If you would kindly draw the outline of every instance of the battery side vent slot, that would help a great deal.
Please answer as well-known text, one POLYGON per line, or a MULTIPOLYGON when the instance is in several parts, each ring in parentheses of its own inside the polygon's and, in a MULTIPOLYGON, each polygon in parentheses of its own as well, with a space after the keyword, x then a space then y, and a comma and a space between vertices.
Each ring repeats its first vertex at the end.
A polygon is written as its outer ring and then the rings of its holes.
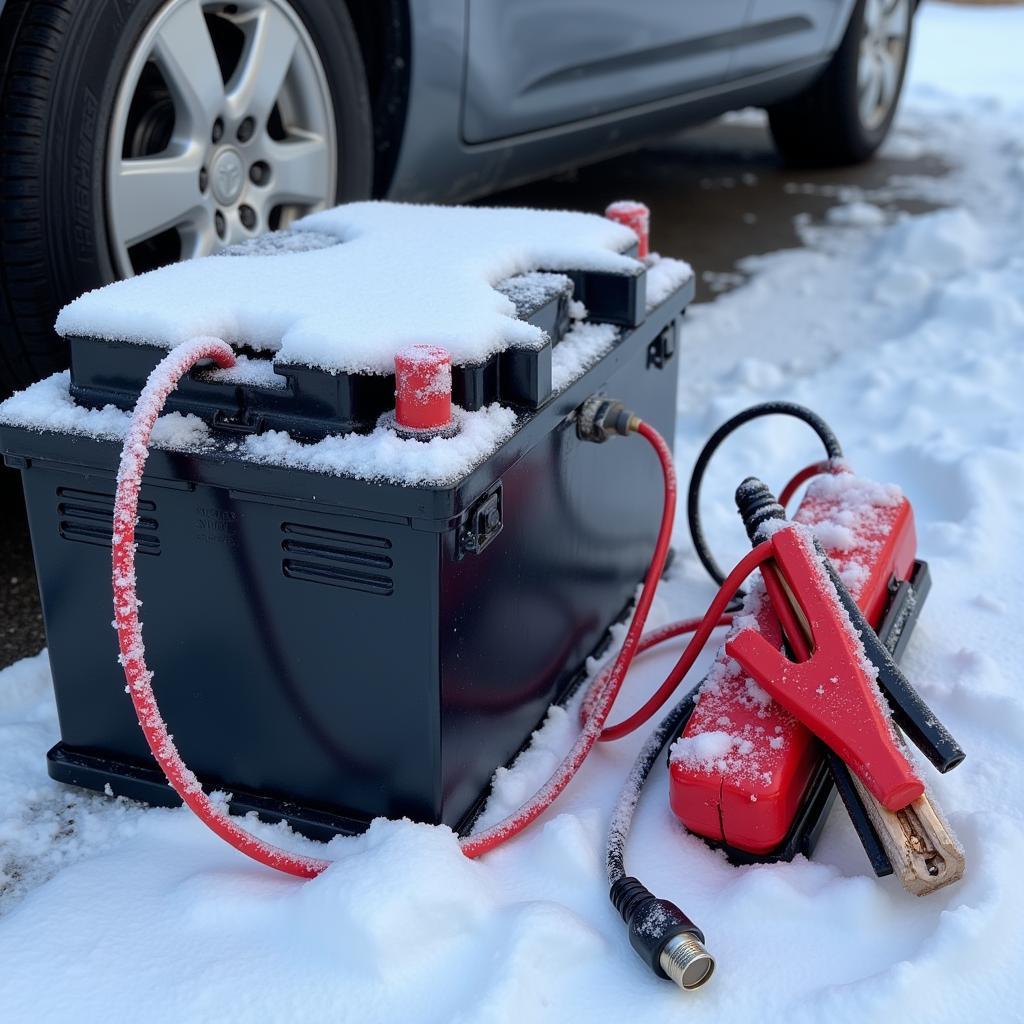
POLYGON ((288 578, 386 596, 392 595, 394 588, 392 572, 395 563, 387 551, 392 546, 390 539, 292 523, 282 523, 282 531, 287 535, 281 545, 285 555, 282 561, 283 574, 288 578))
MULTIPOLYGON (((58 502, 57 508, 58 532, 63 539, 74 542, 92 544, 108 548, 112 546, 113 518, 113 495, 68 488, 57 488, 58 502)), ((141 499, 138 504, 140 515, 136 529, 136 543, 138 553, 157 555, 160 551, 160 541, 157 535, 158 523, 156 519, 143 513, 154 513, 156 509, 155 502, 141 499)))

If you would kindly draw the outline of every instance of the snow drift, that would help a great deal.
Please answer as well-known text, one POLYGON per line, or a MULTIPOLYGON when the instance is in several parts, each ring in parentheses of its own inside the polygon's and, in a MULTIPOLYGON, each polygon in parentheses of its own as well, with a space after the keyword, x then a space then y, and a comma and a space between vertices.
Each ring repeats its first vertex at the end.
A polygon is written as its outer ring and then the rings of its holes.
MULTIPOLYGON (((961 883, 918 901, 892 880, 875 881, 846 817, 833 812, 814 860, 737 870, 677 826, 656 778, 640 807, 627 858, 638 874, 704 925, 719 966, 712 984, 689 996, 658 982, 635 960, 606 893, 601 858, 607 816, 642 735, 599 750, 552 811, 518 841, 478 862, 468 862, 447 830, 381 820, 362 837, 335 840, 326 853, 339 863, 307 885, 247 863, 183 811, 151 810, 57 787, 46 778, 42 754, 58 735, 44 656, 0 672, 0 963, 0 1013, 8 1021, 146 1019, 152 1021, 665 1021, 852 1021, 926 1017, 930 1023, 1019 1018, 1024 893, 1017 879, 1024 854, 1024 639, 1020 582, 1024 572, 1024 404, 1024 92, 1019 57, 1024 10, 976 11, 926 5, 921 13, 919 52, 936 51, 916 68, 892 151, 938 152, 954 166, 947 178, 898 183, 950 208, 914 218, 894 218, 882 193, 848 197, 883 214, 852 213, 815 232, 808 249, 752 259, 749 284, 687 315, 687 362, 677 454, 684 474, 709 430, 750 401, 785 396, 826 413, 860 474, 898 482, 913 502, 935 585, 903 665, 969 753, 956 773, 929 779, 967 849, 969 870, 961 883), (973 61, 960 43, 967 21, 987 27, 973 61), (957 94, 942 90, 955 57, 957 94)), ((748 471, 778 483, 817 453, 798 425, 779 422, 722 451, 706 490, 727 495, 748 471)), ((514 769, 497 773, 487 821, 515 807, 544 779, 576 735, 575 709, 555 709, 514 769)), ((700 610, 713 592, 679 533, 680 563, 660 594, 651 625, 700 610)), ((725 502, 708 510, 708 528, 724 559, 746 546, 734 514, 725 502)), ((671 663, 669 650, 639 664, 627 684, 622 705, 638 704, 671 663)), ((314 844, 256 825, 277 842, 312 851, 314 844)))

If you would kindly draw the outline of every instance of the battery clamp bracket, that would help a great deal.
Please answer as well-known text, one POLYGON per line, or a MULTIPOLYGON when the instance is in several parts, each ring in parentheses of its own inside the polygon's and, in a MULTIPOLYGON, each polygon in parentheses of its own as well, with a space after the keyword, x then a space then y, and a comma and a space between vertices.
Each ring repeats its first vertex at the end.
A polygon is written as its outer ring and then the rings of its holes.
POLYGON ((675 329, 670 325, 649 344, 647 355, 647 368, 664 369, 674 356, 676 350, 675 329))
POLYGON ((461 559, 471 554, 479 554, 489 546, 501 532, 503 524, 502 488, 500 481, 486 493, 472 506, 467 515, 465 523, 458 533, 458 548, 457 557, 461 559))
POLYGON ((237 416, 233 416, 223 410, 219 409, 214 412, 211 424, 212 428, 224 433, 244 436, 262 433, 265 429, 265 417, 261 414, 250 409, 243 409, 237 416))

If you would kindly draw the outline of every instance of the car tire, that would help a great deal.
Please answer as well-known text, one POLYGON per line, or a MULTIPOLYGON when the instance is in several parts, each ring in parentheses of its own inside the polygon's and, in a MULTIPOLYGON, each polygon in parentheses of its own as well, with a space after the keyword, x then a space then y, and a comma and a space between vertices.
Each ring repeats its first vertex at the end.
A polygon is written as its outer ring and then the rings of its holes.
MULTIPOLYGON (((147 28, 171 0, 141 0, 133 4, 96 3, 77 0, 7 0, 0 23, 0 397, 66 365, 66 350, 51 328, 61 306, 83 292, 109 282, 118 276, 107 206, 107 165, 112 113, 124 73, 147 28)), ((337 147, 334 196, 324 196, 325 203, 368 197, 371 191, 373 142, 370 104, 358 39, 344 4, 307 0, 273 0, 274 4, 292 11, 315 49, 329 87, 337 147)), ((221 5, 231 13, 247 4, 221 5)))
POLYGON ((814 82, 798 95, 767 108, 771 133, 779 153, 787 163, 806 166, 843 166, 865 161, 873 155, 887 135, 897 108, 905 73, 910 44, 915 0, 857 0, 843 39, 826 68, 814 82), (877 104, 872 105, 866 91, 872 86, 874 73, 881 75, 877 104), (895 36, 887 38, 890 13, 895 36), (892 42, 892 49, 882 44, 892 42))

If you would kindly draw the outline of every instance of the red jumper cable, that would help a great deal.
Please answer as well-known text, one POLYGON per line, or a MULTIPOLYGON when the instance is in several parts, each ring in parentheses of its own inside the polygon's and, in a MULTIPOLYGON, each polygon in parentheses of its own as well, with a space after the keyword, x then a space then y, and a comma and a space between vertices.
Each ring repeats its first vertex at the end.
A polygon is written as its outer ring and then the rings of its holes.
MULTIPOLYGON (((654 449, 663 472, 665 487, 661 522, 655 548, 630 625, 614 663, 594 681, 586 701, 587 711, 579 737, 551 778, 517 812, 492 827, 461 839, 461 848, 468 857, 478 857, 520 833, 553 803, 581 766, 598 739, 612 739, 630 732, 649 718, 674 691, 715 628, 732 620, 724 611, 743 579, 770 554, 767 544, 753 550, 737 564, 702 619, 673 624, 643 637, 643 629, 667 558, 676 505, 676 477, 670 449, 655 429, 612 403, 590 429, 642 436, 654 449), (617 727, 603 728, 635 655, 671 638, 691 632, 695 633, 670 676, 643 708, 617 727), (619 419, 610 427, 603 426, 615 416, 619 419)), ((283 850, 247 832, 204 793, 198 780, 182 760, 162 718, 152 687, 153 674, 146 665, 135 573, 135 530, 139 492, 154 423, 181 377, 203 360, 213 360, 221 369, 234 365, 232 348, 215 338, 199 338, 173 349, 154 370, 141 393, 126 436, 117 477, 112 557, 115 622, 127 689, 150 750, 180 798, 212 831, 244 854, 264 864, 301 877, 315 877, 332 862, 283 850)))
MULTIPOLYGON (((580 735, 554 774, 520 809, 499 823, 460 841, 465 856, 477 857, 519 834, 548 808, 573 778, 597 741, 624 737, 648 720, 673 694, 717 626, 730 624, 729 606, 745 579, 759 566, 796 655, 808 665, 824 646, 838 671, 846 672, 859 655, 828 622, 813 621, 810 636, 804 639, 778 572, 787 563, 802 581, 812 577, 820 583, 821 569, 809 565, 792 529, 761 540, 725 577, 718 571, 694 520, 694 482, 689 496, 691 528, 699 557, 722 584, 704 616, 642 634, 668 554, 676 505, 676 479, 671 450, 657 431, 616 402, 594 397, 578 410, 577 431, 582 440, 601 442, 614 435, 639 434, 655 449, 664 477, 663 509, 656 544, 626 636, 612 665, 597 676, 585 697, 580 735), (694 634, 666 680, 643 706, 620 723, 606 728, 608 717, 635 656, 675 636, 694 634), (796 548, 781 539, 792 536, 796 548)), ((135 533, 139 492, 153 428, 166 400, 184 374, 205 359, 225 369, 236 362, 230 346, 216 338, 197 338, 171 351, 152 372, 139 398, 127 431, 118 472, 114 509, 112 573, 116 627, 127 689, 150 750, 181 799, 215 833, 244 854, 264 864, 301 877, 316 877, 332 862, 283 850, 247 832, 205 794, 199 781, 182 760, 165 726, 152 687, 153 674, 146 665, 135 573, 135 533)), ((608 863, 612 901, 625 919, 634 948, 657 975, 674 979, 682 988, 698 987, 709 978, 714 966, 699 929, 673 904, 657 899, 637 880, 625 875, 622 853, 632 811, 654 759, 675 730, 692 691, 652 733, 620 801, 610 833, 608 863)), ((884 803, 892 810, 920 792, 906 780, 909 769, 888 733, 875 722, 856 742, 843 747, 844 735, 827 717, 804 723, 814 730, 816 723, 857 768, 865 767, 864 747, 890 758, 884 803)), ((789 672, 806 691, 805 669, 766 649, 762 638, 739 635, 732 640, 732 652, 768 687, 776 681, 768 677, 789 672)), ((830 461, 803 469, 782 493, 788 498, 803 481, 818 472, 840 470, 838 442, 829 446, 823 421, 799 407, 777 402, 744 412, 731 423, 778 411, 806 419, 826 442, 830 461)), ((702 454, 694 476, 698 488, 708 452, 725 436, 720 429, 702 454)), ((812 596, 804 585, 795 587, 805 617, 812 596)), ((867 771, 864 783, 874 790, 876 780, 867 771)))

